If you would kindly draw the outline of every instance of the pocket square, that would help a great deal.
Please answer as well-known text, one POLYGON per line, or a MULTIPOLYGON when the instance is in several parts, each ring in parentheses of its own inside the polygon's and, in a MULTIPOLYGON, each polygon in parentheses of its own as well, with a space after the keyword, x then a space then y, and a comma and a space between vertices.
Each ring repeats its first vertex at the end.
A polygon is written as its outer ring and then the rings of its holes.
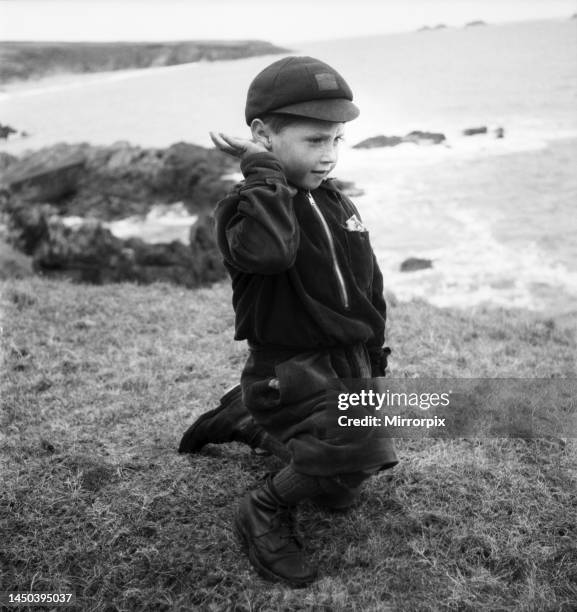
POLYGON ((357 216, 353 214, 353 216, 349 218, 346 222, 346 227, 347 231, 354 232, 366 232, 368 231, 357 216))

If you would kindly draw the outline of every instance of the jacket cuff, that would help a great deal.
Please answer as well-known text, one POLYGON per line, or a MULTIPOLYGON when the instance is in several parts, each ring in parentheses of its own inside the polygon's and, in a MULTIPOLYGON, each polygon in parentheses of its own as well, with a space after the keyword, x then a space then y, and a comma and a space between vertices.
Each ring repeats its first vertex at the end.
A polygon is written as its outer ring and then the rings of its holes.
POLYGON ((388 364, 388 357, 391 353, 391 349, 388 347, 381 347, 383 348, 369 349, 369 355, 372 377, 381 377, 386 375, 386 371, 388 364))
POLYGON ((286 184, 286 178, 284 173, 284 169, 279 159, 273 153, 265 152, 260 153, 253 153, 247 156, 241 161, 240 168, 247 182, 262 182, 268 179, 276 180, 286 184))

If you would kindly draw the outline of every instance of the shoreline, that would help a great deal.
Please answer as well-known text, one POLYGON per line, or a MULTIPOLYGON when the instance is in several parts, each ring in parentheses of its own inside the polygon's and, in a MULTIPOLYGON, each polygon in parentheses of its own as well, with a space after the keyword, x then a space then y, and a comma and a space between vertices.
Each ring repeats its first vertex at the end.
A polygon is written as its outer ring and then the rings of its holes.
POLYGON ((21 82, 53 74, 80 74, 127 69, 146 69, 150 67, 179 65, 204 61, 233 60, 262 55, 286 53, 288 49, 260 40, 240 40, 236 41, 224 40, 179 40, 175 41, 141 42, 135 41, 124 42, 112 41, 95 42, 33 41, 0 41, 0 83, 21 82))
MULTIPOLYGON (((335 176, 351 182, 364 193, 353 198, 371 232, 371 240, 385 278, 385 288, 391 291, 400 302, 421 299, 437 307, 466 310, 484 305, 515 309, 523 309, 549 317, 572 320, 574 315, 576 269, 555 263, 554 257, 531 246, 526 251, 501 242, 476 210, 462 211, 460 200, 450 201, 451 189, 438 182, 443 175, 449 181, 456 166, 466 182, 464 170, 468 168, 475 172, 481 162, 480 157, 468 156, 457 162, 450 151, 414 146, 405 157, 396 155, 396 149, 347 150, 335 176), (411 257, 432 260, 432 269, 404 272, 399 271, 400 263, 411 257), (397 184, 384 189, 380 176, 386 166, 395 176, 397 184), (438 228, 440 223, 444 223, 448 233, 442 239, 427 235, 428 230, 438 228), (433 190, 440 195, 441 210, 431 209, 433 190), (416 191, 411 185, 416 178, 422 183, 416 191), (382 206, 387 208, 387 219, 383 226, 382 206), (414 208, 421 210, 420 216, 414 217, 414 208)), ((477 199, 482 207, 486 187, 472 183, 467 188, 468 200, 477 199)), ((509 154, 550 157, 549 151, 540 149, 509 154)), ((521 170, 519 180, 526 182, 525 163, 522 156, 517 163, 521 170)), ((490 153, 485 153, 483 164, 495 164, 490 153)), ((126 221, 127 215, 117 218, 126 221)))
MULTIPOLYGON (((563 314, 571 311, 577 295, 577 247, 569 237, 577 233, 577 218, 573 213, 577 187, 577 178, 571 170, 577 160, 577 126, 573 110, 575 58, 570 54, 574 24, 549 24, 480 29, 464 37, 452 32, 412 34, 368 48, 364 43, 317 43, 313 49, 353 80, 355 99, 362 111, 359 120, 347 125, 346 140, 334 176, 344 182, 354 182, 360 193, 352 197, 371 233, 371 240, 391 289, 401 299, 420 295, 441 306, 487 302, 563 314), (394 141, 412 133, 430 133, 446 135, 443 144, 406 143, 383 149, 352 149, 359 141, 381 135, 394 141), (401 273, 402 263, 412 258, 432 261, 433 270, 401 273), (397 68, 385 79, 377 59, 387 57, 397 68), (548 45, 544 57, 532 43, 537 32, 548 45), (449 41, 459 42, 456 55, 447 65, 449 41), (485 125, 489 133, 464 136, 485 125), (498 140, 496 126, 505 134, 498 140)), ((67 86, 71 89, 34 95, 15 94, 1 105, 3 122, 32 136, 0 144, 1 151, 35 150, 56 142, 87 142, 102 145, 123 141, 158 150, 180 141, 211 147, 209 129, 242 136, 247 130, 242 114, 247 82, 272 59, 259 57, 230 62, 198 63, 135 72, 89 78, 84 84, 53 82, 50 87, 67 86)), ((297 51, 306 55, 314 47, 303 44, 297 51)))

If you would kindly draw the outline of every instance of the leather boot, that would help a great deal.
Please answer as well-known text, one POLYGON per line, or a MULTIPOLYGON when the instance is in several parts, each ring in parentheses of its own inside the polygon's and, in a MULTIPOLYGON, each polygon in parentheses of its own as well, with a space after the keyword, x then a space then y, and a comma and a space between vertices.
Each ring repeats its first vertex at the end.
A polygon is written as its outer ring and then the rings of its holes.
POLYGON ((294 587, 303 587, 316 580, 317 570, 307 562, 302 551, 302 544, 296 533, 292 510, 276 495, 270 477, 263 487, 247 494, 242 500, 234 521, 234 531, 241 544, 246 549, 251 565, 265 578, 272 581, 284 581, 294 587))
POLYGON ((178 449, 179 453, 195 453, 209 443, 218 444, 236 441, 247 444, 257 449, 265 432, 254 421, 242 401, 242 393, 240 385, 236 385, 222 396, 218 407, 203 414, 187 429, 182 438, 178 449))

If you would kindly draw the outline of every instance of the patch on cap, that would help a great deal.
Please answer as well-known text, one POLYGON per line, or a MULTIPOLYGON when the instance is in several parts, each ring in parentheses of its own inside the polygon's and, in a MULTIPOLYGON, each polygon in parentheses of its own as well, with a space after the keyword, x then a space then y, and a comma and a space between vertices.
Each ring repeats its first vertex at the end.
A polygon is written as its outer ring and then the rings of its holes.
POLYGON ((319 73, 314 75, 317 82, 318 87, 320 91, 329 90, 338 90, 339 88, 335 75, 331 73, 319 73))

